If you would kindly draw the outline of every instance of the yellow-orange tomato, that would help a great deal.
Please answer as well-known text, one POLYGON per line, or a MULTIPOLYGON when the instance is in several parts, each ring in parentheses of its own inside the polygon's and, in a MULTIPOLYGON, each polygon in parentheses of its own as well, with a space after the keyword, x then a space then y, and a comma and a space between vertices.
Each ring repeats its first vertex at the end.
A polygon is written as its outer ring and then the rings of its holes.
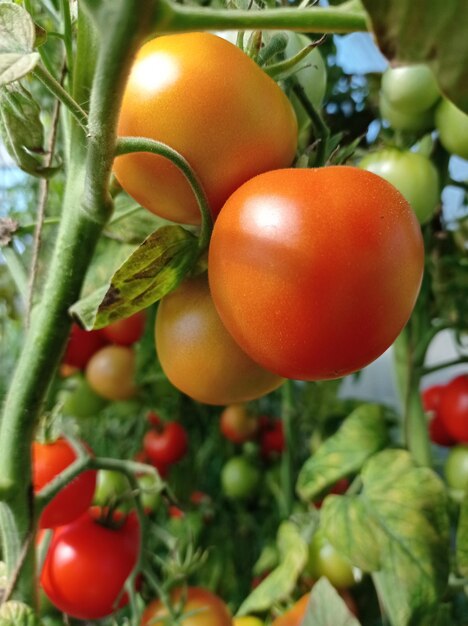
MULTIPOLYGON (((171 602, 176 606, 180 605, 181 601, 186 598, 185 604, 181 607, 182 617, 180 622, 181 626, 232 626, 232 619, 228 608, 224 602, 217 596, 208 590, 198 587, 190 587, 185 591, 179 588, 175 590, 171 595, 171 602), (183 618, 185 613, 190 614, 183 618)), ((148 605, 143 614, 140 626, 165 626, 169 615, 168 611, 160 600, 156 600, 148 605)))
MULTIPOLYGON (((212 212, 215 217, 225 201, 234 190, 247 180, 261 172, 290 165, 295 155, 297 136, 297 122, 291 105, 277 84, 237 47, 221 38, 209 33, 188 33, 159 37, 145 44, 138 53, 129 77, 123 100, 118 127, 118 136, 141 136, 164 142, 182 154, 196 171, 206 191, 212 212)), ((114 171, 122 187, 143 206, 158 215, 177 222, 196 224, 200 222, 200 214, 191 189, 180 171, 165 158, 147 153, 133 153, 116 158, 114 171)))
POLYGON ((225 329, 213 304, 209 291, 206 274, 185 281, 173 292, 163 298, 159 305, 156 320, 156 348, 163 371, 174 386, 184 393, 203 403, 220 405, 244 402, 260 397, 280 386, 282 379, 257 365, 242 351, 225 329))
POLYGON ((418 221, 407 201, 393 186, 379 176, 357 168, 345 166, 331 166, 314 169, 286 169, 264 173, 248 181, 233 194, 224 206, 214 226, 209 252, 208 271, 212 298, 223 323, 238 344, 253 360, 269 370, 287 378, 309 380, 337 378, 362 368, 378 357, 391 345, 406 323, 413 309, 422 279, 424 260, 423 242, 418 221))
POLYGON ((137 390, 134 380, 135 374, 135 355, 132 347, 127 347, 114 345, 110 345, 101 349, 95 353, 88 363, 85 374, 89 384, 95 392, 104 398, 114 401, 125 400, 132 398, 136 394, 137 390))
POLYGON ((243 617, 238 617, 233 619, 233 626, 263 626, 264 623, 258 618, 257 617, 249 616, 241 616, 243 617))
MULTIPOLYGON (((289 610, 275 619, 271 626, 301 626, 301 624, 305 615, 309 601, 310 593, 307 593, 300 598, 289 610)), ((338 592, 351 613, 356 616, 358 615, 357 606, 352 595, 348 591, 345 590, 338 592)))

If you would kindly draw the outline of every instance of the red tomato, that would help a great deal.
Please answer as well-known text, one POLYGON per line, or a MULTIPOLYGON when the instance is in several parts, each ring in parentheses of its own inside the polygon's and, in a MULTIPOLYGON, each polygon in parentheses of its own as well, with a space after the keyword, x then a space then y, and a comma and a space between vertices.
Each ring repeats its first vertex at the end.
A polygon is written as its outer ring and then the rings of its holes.
POLYGON ((468 443, 468 373, 457 377, 447 384, 443 392, 440 402, 439 411, 439 415, 442 422, 450 436, 458 442, 468 443))
POLYGON ((55 530, 47 554, 41 576, 41 583, 46 594, 57 608, 75 618, 86 620, 100 619, 113 613, 128 602, 127 594, 122 595, 121 600, 117 603, 124 584, 136 563, 140 544, 140 529, 136 515, 131 513, 123 520, 116 520, 116 527, 103 526, 97 519, 100 511, 92 508, 72 523, 55 530))
POLYGON ((282 419, 272 419, 266 416, 262 416, 260 419, 260 447, 262 456, 269 457, 281 454, 285 448, 285 440, 282 419))
POLYGON ((127 400, 135 396, 137 392, 137 388, 134 381, 136 364, 135 363, 135 354, 132 347, 113 345, 108 345, 96 352, 90 360, 86 368, 86 379, 90 386, 96 393, 102 397, 112 401, 118 401, 127 400))
POLYGON ((91 357, 107 343, 106 338, 102 335, 100 331, 86 331, 82 329, 77 325, 73 323, 63 359, 63 363, 69 366, 73 366, 79 369, 84 369, 91 357))
POLYGON ((315 380, 337 378, 358 370, 374 360, 391 345, 408 320, 419 292, 424 264, 424 248, 419 224, 407 201, 391 184, 372 173, 348 166, 332 166, 315 169, 294 169, 273 171, 260 175, 246 183, 229 198, 215 224, 210 246, 208 266, 211 295, 223 323, 240 347, 256 362, 268 370, 292 379, 315 380))
POLYGON ((187 452, 188 446, 188 440, 187 433, 184 427, 177 422, 167 422, 160 426, 158 430, 154 429, 147 432, 144 438, 143 446, 147 456, 156 466, 163 466, 172 464, 177 462, 184 457, 187 452))
POLYGON ((146 315, 145 311, 140 311, 126 318, 116 321, 101 329, 102 335, 110 342, 123 346, 128 346, 138 341, 142 336, 144 332, 146 319, 146 315))
MULTIPOLYGON (((137 56, 128 81, 122 104, 118 129, 118 136, 141 136, 158 140, 170 145, 185 157, 198 175, 205 189, 213 215, 217 215, 224 202, 237 187, 258 173, 292 164, 296 149, 297 123, 292 106, 278 85, 236 46, 212 34, 206 33, 187 33, 159 37, 145 44, 137 56)), ((140 204, 161 217, 189 224, 200 223, 200 213, 193 194, 185 178, 169 160, 147 153, 134 153, 116 158, 114 169, 120 184, 140 204)))
POLYGON ((211 298, 206 275, 200 275, 184 281, 177 289, 162 299, 159 305, 156 320, 156 348, 161 365, 166 375, 174 386, 194 399, 207 404, 224 405, 252 400, 268 393, 282 384, 282 379, 261 367, 245 354, 226 330, 221 321, 211 298))
MULTIPOLYGON (((96 471, 89 470, 82 473, 60 491, 44 509, 39 520, 39 528, 52 528, 70 523, 81 515, 91 504, 93 498, 96 482, 96 471)), ((36 494, 53 479, 76 460, 76 454, 70 443, 65 438, 60 438, 51 443, 45 443, 33 442, 32 447, 33 479, 33 486, 36 494)))
POLYGON ((252 439, 255 435, 258 429, 259 423, 257 417, 248 412, 247 407, 243 404, 233 404, 225 408, 222 412, 220 418, 220 430, 224 437, 237 444, 240 444, 252 439))
MULTIPOLYGON (((228 608, 222 600, 211 592, 205 589, 198 587, 188 587, 186 590, 181 588, 175 590, 171 595, 171 602, 177 606, 185 598, 185 604, 180 607, 182 614, 190 614, 180 620, 180 626, 232 626, 232 618, 228 608)), ((156 600, 149 604, 143 614, 140 626, 165 626, 167 623, 168 612, 160 600, 156 600)))
POLYGON ((425 412, 430 413, 437 413, 439 409, 441 398, 445 385, 434 385, 427 388, 422 391, 421 396, 423 407, 425 412))

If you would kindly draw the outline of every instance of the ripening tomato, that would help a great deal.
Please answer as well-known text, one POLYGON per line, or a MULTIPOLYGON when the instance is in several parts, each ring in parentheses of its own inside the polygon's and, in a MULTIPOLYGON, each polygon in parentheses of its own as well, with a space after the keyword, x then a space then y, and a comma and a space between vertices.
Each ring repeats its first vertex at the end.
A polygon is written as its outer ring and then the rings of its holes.
POLYGON ((156 348, 161 365, 170 382, 182 392, 203 403, 223 405, 249 401, 266 394, 282 384, 282 379, 258 366, 242 351, 225 329, 213 304, 210 294, 206 275, 200 275, 185 281, 173 292, 164 297, 159 304, 156 320, 156 348))
POLYGON ((173 421, 171 422, 161 423, 159 427, 149 430, 145 435, 143 442, 143 448, 149 460, 157 466, 165 466, 173 464, 179 461, 186 455, 188 447, 188 437, 185 428, 178 422, 173 421))
POLYGON ((67 365, 76 367, 83 370, 92 356, 108 342, 99 330, 93 331, 87 331, 80 328, 77 324, 73 324, 71 329, 69 338, 62 361, 67 365))
POLYGON ((134 381, 135 373, 135 354, 131 347, 112 345, 108 345, 96 352, 90 360, 87 366, 85 374, 88 382, 92 389, 104 398, 114 401, 124 400, 128 400, 136 395, 137 389, 134 381))
MULTIPOLYGON (((310 592, 301 597, 289 610, 275 619, 271 626, 301 626, 307 609, 310 597, 310 592)), ((357 616, 357 606, 355 600, 347 590, 341 590, 339 593, 349 610, 353 615, 357 616)))
MULTIPOLYGON (((96 483, 96 471, 88 470, 83 472, 61 490, 43 510, 39 520, 39 528, 52 528, 70 523, 87 510, 92 501, 96 483)), ((59 438, 53 442, 49 443, 32 442, 32 462, 33 468, 32 473, 34 493, 37 493, 59 474, 75 461, 77 457, 76 453, 71 444, 65 438, 59 438)))
POLYGON ((387 69, 382 76, 382 82, 381 86, 382 92, 390 105, 402 113, 413 114, 420 113, 433 107, 440 98, 440 94, 436 80, 431 70, 427 65, 421 64, 387 69))
POLYGON ((55 530, 48 550, 41 576, 41 583, 46 594, 57 608, 75 618, 86 620, 95 620, 110 615, 128 603, 128 595, 124 593, 120 596, 125 582, 137 561, 140 539, 140 528, 136 515, 132 512, 125 518, 116 518, 114 527, 106 526, 98 521, 99 509, 92 508, 72 523, 55 530))
POLYGON ((408 151, 399 150, 395 148, 387 148, 377 152, 369 153, 359 162, 359 166, 382 177, 396 187, 403 195, 410 204, 420 223, 425 223, 432 217, 440 200, 439 181, 438 171, 431 161, 424 155, 408 151))
POLYGON ((459 109, 451 102, 447 100, 443 100, 437 108, 435 116, 436 127, 439 133, 440 141, 446 150, 451 153, 460 156, 461 158, 468 159, 468 115, 459 109))
POLYGON ((243 443, 254 438, 259 426, 258 418, 249 411, 245 404, 233 404, 226 407, 222 412, 220 416, 220 430, 224 437, 237 444, 243 443))
POLYGON ((144 332, 146 319, 146 315, 145 311, 140 311, 128 317, 112 323, 101 329, 102 335, 110 342, 123 346, 128 346, 138 341, 142 336, 144 332))
MULTIPOLYGON (((171 593, 171 602, 180 609, 182 616, 187 613, 187 616, 180 619, 180 626, 232 626, 232 618, 228 608, 224 602, 217 596, 206 589, 198 587, 188 587, 187 589, 179 588, 171 593), (185 600, 184 606, 180 606, 184 598, 185 600)), ((166 626, 169 613, 167 609, 160 600, 155 600, 147 606, 143 614, 140 626, 166 626)))
MULTIPOLYGON (((213 34, 200 32, 162 36, 148 42, 139 51, 130 74, 123 99, 118 128, 118 136, 141 136, 164 142, 182 154, 197 173, 206 192, 213 216, 217 215, 228 196, 245 181, 261 172, 290 165, 295 155, 297 135, 297 122, 291 105, 279 86, 236 46, 213 34)), ((200 222, 200 213, 193 194, 185 178, 174 165, 162 157, 145 153, 134 153, 116 158, 114 171, 122 187, 143 206, 158 215, 177 222, 196 224, 200 222)))
POLYGON ((462 443, 468 443, 468 374, 464 374, 456 377, 448 383, 442 393, 439 408, 439 415, 441 420, 447 431, 455 441, 462 443))
POLYGON ((315 380, 341 377, 365 366, 382 354, 393 342, 408 320, 417 297, 422 278, 424 259, 423 241, 417 219, 403 196, 391 185, 380 177, 361 169, 347 166, 333 166, 314 169, 293 169, 273 171, 260 175, 246 183, 233 194, 223 208, 214 227, 210 245, 208 267, 211 295, 222 322, 237 343, 253 360, 268 370, 292 379, 315 380))

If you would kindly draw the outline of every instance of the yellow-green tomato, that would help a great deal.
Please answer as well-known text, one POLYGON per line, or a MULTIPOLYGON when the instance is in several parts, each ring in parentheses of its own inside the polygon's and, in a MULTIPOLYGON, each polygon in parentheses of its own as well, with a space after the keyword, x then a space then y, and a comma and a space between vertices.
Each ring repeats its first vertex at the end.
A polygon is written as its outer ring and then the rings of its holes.
POLYGON ((387 102, 394 108, 402 113, 413 114, 428 110, 435 104, 440 97, 440 94, 436 80, 432 72, 429 67, 423 64, 418 64, 414 65, 387 69, 382 76, 381 88, 387 102))
POLYGON ((264 624, 259 618, 252 616, 244 616, 240 617, 237 617, 233 618, 233 626, 264 626, 264 624))
POLYGON ((309 549, 309 555, 307 567, 307 571, 313 578, 318 579, 323 576, 327 577, 332 585, 339 589, 348 588, 356 583, 352 565, 346 557, 338 552, 319 529, 315 534, 312 539, 309 549))
POLYGON ((403 151, 393 148, 389 148, 366 155, 360 162, 359 166, 364 169, 380 176, 395 186, 403 195, 410 204, 420 223, 424 223, 432 217, 440 199, 438 171, 429 159, 424 155, 408 151, 403 151))
POLYGON ((422 132, 434 128, 434 107, 421 112, 411 113, 404 112, 394 106, 386 99, 385 95, 381 92, 379 102, 380 113, 382 118, 388 121, 392 128, 398 130, 416 132, 422 132))
POLYGON ((468 160, 468 115, 459 109, 451 102, 444 99, 436 109, 435 119, 436 127, 439 133, 440 141, 446 150, 451 153, 468 160))

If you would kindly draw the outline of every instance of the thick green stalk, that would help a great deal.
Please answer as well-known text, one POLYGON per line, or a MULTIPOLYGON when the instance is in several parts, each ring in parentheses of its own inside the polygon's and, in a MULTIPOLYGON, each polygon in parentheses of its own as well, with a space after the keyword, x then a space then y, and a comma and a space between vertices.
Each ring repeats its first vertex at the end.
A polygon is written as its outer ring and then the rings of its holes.
MULTIPOLYGON (((116 123, 124 85, 134 53, 144 37, 154 10, 154 0, 136 1, 121 0, 112 4, 102 17, 99 52, 91 93, 88 135, 75 122, 71 134, 70 163, 63 203, 63 215, 47 280, 41 299, 32 315, 31 323, 6 401, 0 431, 0 493, 7 511, 2 514, 0 521, 9 520, 8 528, 2 528, 2 533, 16 533, 18 541, 10 541, 17 548, 6 553, 7 569, 9 576, 14 575, 23 556, 17 547, 24 545, 31 533, 34 515, 30 493, 30 481, 24 478, 31 475, 30 447, 35 426, 39 417, 43 402, 64 348, 71 322, 67 312, 71 304, 78 299, 86 271, 102 229, 111 214, 112 204, 108 188, 114 153, 116 123)), ((35 603, 34 568, 34 541, 26 552, 16 591, 16 596, 31 604, 35 603)), ((80 75, 79 65, 94 66, 94 60, 89 57, 90 49, 78 48, 76 74, 80 75)))
POLYGON ((335 8, 323 8, 315 7, 306 9, 290 8, 285 8, 262 10, 231 10, 215 9, 190 5, 175 4, 167 0, 160 0, 158 13, 154 25, 155 30, 166 32, 184 32, 196 30, 241 30, 245 29, 260 30, 291 30, 314 33, 344 33, 368 30, 367 14, 363 11, 335 8))

